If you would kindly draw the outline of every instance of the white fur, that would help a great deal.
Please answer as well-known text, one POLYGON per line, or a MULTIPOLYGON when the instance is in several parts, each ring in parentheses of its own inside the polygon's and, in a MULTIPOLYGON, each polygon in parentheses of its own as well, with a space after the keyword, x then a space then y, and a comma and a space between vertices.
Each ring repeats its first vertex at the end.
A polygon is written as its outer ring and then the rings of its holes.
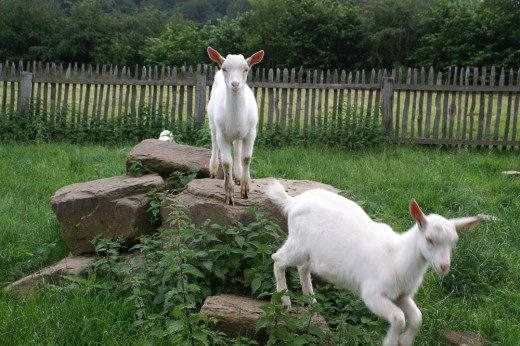
POLYGON ((163 141, 167 141, 175 143, 175 141, 172 133, 168 130, 163 130, 160 134, 158 139, 163 141))
POLYGON ((224 59, 214 48, 208 47, 209 57, 221 65, 221 69, 216 73, 207 109, 212 141, 212 153, 210 161, 210 177, 215 178, 217 174, 219 162, 219 150, 224 174, 225 200, 229 204, 234 204, 234 184, 231 169, 233 162, 231 151, 232 144, 234 151, 234 175, 237 184, 241 184, 241 198, 248 198, 250 178, 249 170, 252 157, 254 143, 256 136, 256 126, 258 119, 258 112, 256 100, 252 91, 246 83, 248 72, 251 66, 261 61, 264 53, 260 51, 246 59, 241 55, 229 55, 224 59))
MULTIPOLYGON (((271 200, 280 207, 288 217, 288 238, 283 246, 272 256, 278 291, 286 289, 285 269, 289 266, 298 266, 303 294, 313 294, 310 272, 314 273, 323 279, 359 294, 369 309, 377 315, 386 319, 391 324, 382 345, 411 345, 422 323, 422 315, 412 298, 421 284, 424 273, 430 264, 440 274, 444 275, 449 271, 451 251, 458 239, 457 229, 469 227, 480 221, 480 216, 455 219, 449 220, 441 216, 433 214, 427 216, 423 214, 415 200, 410 201, 410 213, 417 223, 405 233, 395 233, 390 226, 374 222, 355 202, 326 190, 320 189, 309 190, 296 197, 289 196, 279 182, 275 181, 268 189, 267 193, 271 200), (409 326, 405 331, 405 315, 408 319, 409 326)), ((283 297, 282 302, 288 308, 291 304, 288 297, 283 297)))

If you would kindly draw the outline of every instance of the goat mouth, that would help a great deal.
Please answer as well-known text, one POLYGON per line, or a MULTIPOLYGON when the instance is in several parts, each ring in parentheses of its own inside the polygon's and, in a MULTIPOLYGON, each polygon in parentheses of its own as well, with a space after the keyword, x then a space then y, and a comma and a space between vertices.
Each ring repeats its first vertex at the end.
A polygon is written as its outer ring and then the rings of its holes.
POLYGON ((440 275, 443 276, 447 275, 449 272, 449 267, 445 268, 440 267, 442 266, 433 265, 434 270, 440 275))

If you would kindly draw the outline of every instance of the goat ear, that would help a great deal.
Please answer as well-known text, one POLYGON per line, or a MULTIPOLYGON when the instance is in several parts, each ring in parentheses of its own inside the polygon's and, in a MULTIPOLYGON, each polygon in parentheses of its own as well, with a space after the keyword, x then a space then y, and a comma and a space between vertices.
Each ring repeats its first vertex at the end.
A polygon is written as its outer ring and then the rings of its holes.
POLYGON ((465 217, 452 219, 448 220, 450 221, 454 224, 456 229, 459 230, 472 227, 473 226, 477 224, 484 219, 481 215, 476 215, 478 216, 469 217, 465 217))
POLYGON ((225 60, 226 59, 222 57, 220 53, 211 47, 208 47, 207 50, 209 56, 213 61, 218 63, 219 65, 223 63, 225 60))
POLYGON ((246 60, 246 61, 250 67, 251 66, 258 63, 262 60, 264 55, 264 51, 262 50, 254 54, 246 60))
POLYGON ((420 229, 424 228, 426 224, 426 218, 424 214, 415 199, 410 200, 409 210, 411 215, 416 221, 420 229))

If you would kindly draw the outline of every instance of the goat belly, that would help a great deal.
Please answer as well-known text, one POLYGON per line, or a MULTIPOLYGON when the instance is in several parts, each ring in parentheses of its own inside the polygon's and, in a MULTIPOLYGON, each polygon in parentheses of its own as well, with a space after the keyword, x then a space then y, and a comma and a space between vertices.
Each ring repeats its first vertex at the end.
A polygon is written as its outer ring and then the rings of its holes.
POLYGON ((321 264, 311 261, 311 272, 321 280, 326 282, 331 283, 351 292, 357 293, 360 292, 360 287, 356 279, 350 275, 344 275, 338 276, 338 274, 334 269, 333 271, 329 270, 330 266, 323 263, 321 264))

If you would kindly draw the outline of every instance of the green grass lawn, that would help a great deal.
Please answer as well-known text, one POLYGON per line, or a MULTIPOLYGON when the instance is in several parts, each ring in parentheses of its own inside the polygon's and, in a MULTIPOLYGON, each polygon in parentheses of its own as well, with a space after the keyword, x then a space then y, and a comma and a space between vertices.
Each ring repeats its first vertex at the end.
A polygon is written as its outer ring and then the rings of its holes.
MULTIPOLYGON (((474 330, 495 345, 520 345, 520 218, 520 178, 502 178, 501 171, 520 170, 518 151, 497 151, 462 149, 438 149, 405 146, 387 147, 378 149, 349 151, 320 148, 303 148, 294 146, 275 150, 256 147, 252 167, 255 178, 271 176, 292 179, 307 179, 327 183, 346 191, 374 218, 389 223, 396 231, 404 231, 413 225, 408 212, 408 203, 411 198, 416 198, 425 213, 437 213, 451 218, 482 213, 496 216, 500 221, 483 223, 460 234, 460 241, 452 256, 452 270, 444 279, 429 270, 416 297, 417 304, 423 313, 423 326, 416 340, 416 345, 440 345, 437 336, 440 330, 474 330)), ((77 146, 66 144, 19 144, 1 143, 0 149, 0 274, 2 287, 27 274, 66 256, 68 252, 60 235, 58 223, 50 207, 50 198, 61 187, 73 183, 120 175, 125 172, 125 159, 132 146, 105 147, 101 146, 77 146)), ((147 345, 147 331, 131 324, 135 313, 124 299, 96 294, 95 290, 51 287, 20 301, 4 293, 0 294, 0 345, 147 345)), ((372 329, 376 334, 387 328, 386 322, 381 321, 372 329)))

